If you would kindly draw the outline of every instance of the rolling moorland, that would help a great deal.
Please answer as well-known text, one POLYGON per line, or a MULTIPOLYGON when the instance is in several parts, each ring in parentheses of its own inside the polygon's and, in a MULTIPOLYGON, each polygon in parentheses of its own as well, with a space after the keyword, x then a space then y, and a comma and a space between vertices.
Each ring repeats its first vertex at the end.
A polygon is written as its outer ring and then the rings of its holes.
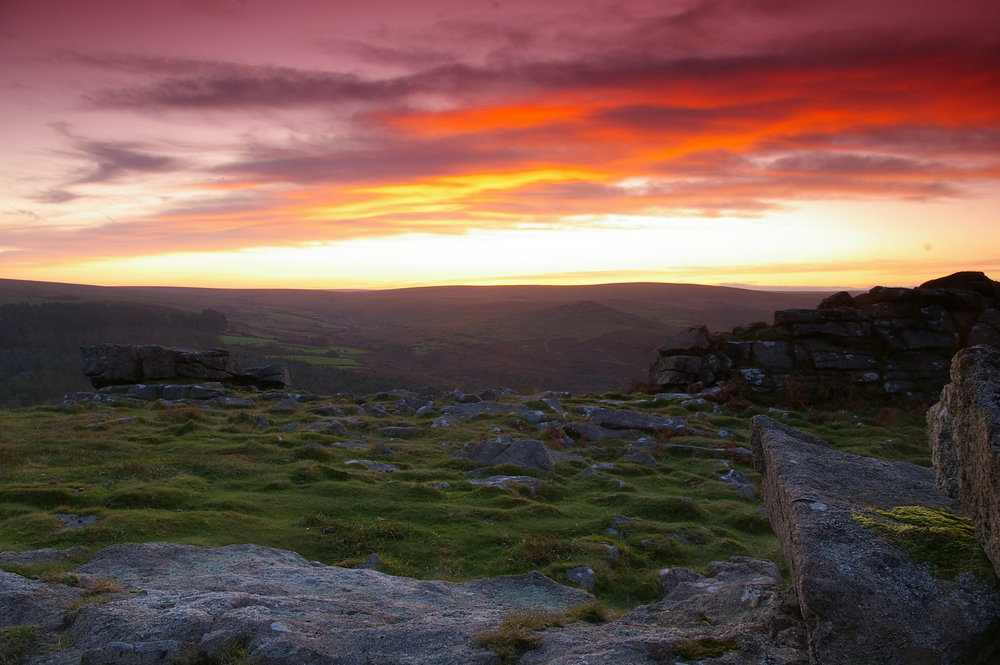
MULTIPOLYGON (((474 636, 474 643, 493 651, 503 664, 539 647, 536 631, 582 619, 600 623, 661 599, 668 583, 663 571, 680 567, 712 574, 712 563, 741 555, 783 562, 747 449, 751 415, 762 414, 832 442, 839 451, 931 466, 922 404, 856 394, 849 403, 799 401, 796 408, 787 408, 787 395, 755 393, 739 382, 699 394, 651 394, 642 390, 524 391, 500 388, 239 392, 219 385, 148 388, 112 387, 0 412, 0 568, 78 594, 59 626, 41 627, 29 621, 0 630, 0 663, 37 665, 56 655, 74 664, 89 647, 74 626, 87 606, 126 601, 136 590, 73 571, 110 544, 164 542, 207 546, 254 543, 302 554, 309 561, 346 568, 368 568, 417 580, 452 580, 457 582, 536 571, 569 586, 588 590, 597 599, 557 617, 474 636)), ((361 348, 364 337, 336 337, 334 328, 311 329, 301 321, 280 330, 250 326, 255 317, 202 297, 198 303, 132 303, 41 290, 32 304, 0 309, 29 321, 10 340, 54 320, 70 328, 65 316, 86 311, 81 340, 120 334, 125 341, 142 342, 171 330, 195 342, 210 337, 232 347, 256 350, 246 358, 282 359, 291 365, 366 377, 378 345, 361 348)), ((387 301, 397 308, 393 324, 381 329, 370 312, 388 319, 390 308, 369 306, 365 319, 374 331, 429 335, 421 325, 403 326, 399 321, 433 321, 437 327, 453 307, 442 305, 440 313, 402 307, 400 293, 387 301)), ((679 640, 665 654, 695 660, 736 650, 736 641, 715 638, 679 640)), ((248 649, 232 645, 223 653, 195 651, 168 661, 188 665, 259 663, 248 649)), ((585 301, 555 307, 547 300, 540 312, 597 310, 585 301)), ((960 544, 973 566, 983 557, 976 544, 960 544)), ((83 377, 77 349, 67 367, 83 377)), ((505 319, 531 321, 531 307, 505 319)), ((584 317, 580 325, 599 327, 600 315, 584 317)), ((61 336, 33 335, 49 344, 63 344, 61 336)), ((435 301, 466 300, 446 290, 435 301)), ((631 370, 635 375, 650 361, 652 352, 631 370)))
POLYGON ((9 334, 0 337, 0 372, 8 379, 0 389, 0 406, 50 403, 63 393, 88 387, 80 371, 78 346, 102 342, 167 344, 203 348, 222 345, 246 365, 287 362, 298 388, 322 393, 375 391, 432 385, 478 389, 503 385, 528 393, 551 389, 584 392, 624 390, 643 380, 659 343, 672 332, 704 322, 717 331, 753 321, 770 321, 775 309, 816 306, 826 292, 767 292, 733 288, 674 284, 625 284, 589 286, 439 287, 378 291, 239 290, 154 287, 100 287, 0 279, 0 320, 9 334), (36 325, 25 327, 24 302, 35 308, 36 325), (108 307, 103 320, 85 307, 108 307), (38 312, 46 307, 53 316, 41 317, 38 312), (136 307, 145 311, 136 322, 136 307), (215 327, 201 325, 215 320, 215 327))

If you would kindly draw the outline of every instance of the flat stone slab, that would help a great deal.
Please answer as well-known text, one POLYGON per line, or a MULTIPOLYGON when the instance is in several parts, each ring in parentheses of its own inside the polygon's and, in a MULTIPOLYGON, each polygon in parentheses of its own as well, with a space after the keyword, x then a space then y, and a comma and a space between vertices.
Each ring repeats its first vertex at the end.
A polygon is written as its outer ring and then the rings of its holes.
POLYGON ((902 547, 880 537, 857 521, 873 509, 886 510, 906 506, 961 510, 956 503, 936 490, 933 470, 903 462, 889 462, 838 451, 819 438, 758 415, 752 419, 750 436, 756 469, 762 474, 763 493, 768 515, 778 535, 807 630, 811 663, 823 665, 856 665, 861 662, 900 665, 985 665, 1000 662, 1000 594, 995 581, 963 573, 951 580, 938 578, 928 564, 918 562, 902 547))
POLYGON ((396 577, 371 570, 341 568, 312 563, 292 552, 246 544, 214 548, 158 543, 128 544, 108 547, 75 571, 79 574, 115 580, 123 589, 106 603, 83 606, 70 629, 72 647, 89 664, 194 662, 218 662, 232 646, 247 649, 251 661, 276 665, 366 665, 376 663, 420 663, 428 665, 492 665, 499 662, 495 654, 474 642, 473 636, 496 627, 507 615, 528 609, 561 613, 592 598, 591 594, 558 583, 538 573, 490 578, 461 583, 396 577))

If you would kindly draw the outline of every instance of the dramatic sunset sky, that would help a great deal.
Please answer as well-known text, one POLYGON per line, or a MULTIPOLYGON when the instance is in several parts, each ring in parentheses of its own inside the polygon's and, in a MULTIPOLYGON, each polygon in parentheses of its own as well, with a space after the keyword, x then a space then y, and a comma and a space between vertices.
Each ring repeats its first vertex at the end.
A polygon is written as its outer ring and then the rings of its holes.
POLYGON ((0 277, 98 284, 374 288, 428 284, 567 283, 647 281, 816 286, 911 285, 958 270, 982 270, 1000 279, 1000 1, 989 0, 393 0, 0 0, 0 277))

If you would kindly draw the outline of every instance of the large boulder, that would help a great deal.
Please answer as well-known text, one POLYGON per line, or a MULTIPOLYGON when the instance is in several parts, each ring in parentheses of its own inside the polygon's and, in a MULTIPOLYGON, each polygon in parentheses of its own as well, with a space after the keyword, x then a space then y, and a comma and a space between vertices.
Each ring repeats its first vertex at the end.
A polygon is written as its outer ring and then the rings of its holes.
POLYGON ((987 346, 976 346, 962 350, 954 356, 951 366, 951 382, 942 391, 941 400, 927 412, 928 431, 938 486, 941 491, 958 500, 966 507, 976 523, 977 533, 987 555, 1000 575, 1000 349, 987 346))
POLYGON ((83 356, 84 372, 90 379, 95 388, 111 385, 139 383, 142 379, 142 366, 137 348, 129 345, 109 344, 104 343, 81 348, 83 356))
MULTIPOLYGON (((955 571, 934 560, 927 560, 906 546, 924 536, 937 539, 937 521, 949 526, 959 519, 951 515, 961 507, 937 491, 932 470, 903 462, 891 462, 858 456, 833 449, 825 441, 762 416, 753 417, 750 435, 756 469, 761 473, 766 510, 780 541, 807 630, 811 662, 821 665, 876 663, 899 665, 976 665, 1000 662, 1000 591, 989 567, 955 571), (916 532, 923 520, 930 520, 935 526, 916 532)), ((970 557, 980 556, 972 538, 970 557)))
POLYGON ((501 436, 496 439, 483 441, 475 446, 469 453, 470 459, 492 466, 504 464, 509 464, 533 471, 544 473, 552 473, 555 468, 555 458, 542 441, 533 439, 519 439, 513 440, 507 436, 501 436))
POLYGON ((123 385, 177 378, 204 381, 220 381, 236 384, 255 385, 262 388, 286 387, 291 383, 285 365, 280 363, 243 370, 225 349, 198 350, 186 348, 155 345, 125 345, 104 343, 81 348, 84 362, 84 371, 95 388, 113 385, 123 385))

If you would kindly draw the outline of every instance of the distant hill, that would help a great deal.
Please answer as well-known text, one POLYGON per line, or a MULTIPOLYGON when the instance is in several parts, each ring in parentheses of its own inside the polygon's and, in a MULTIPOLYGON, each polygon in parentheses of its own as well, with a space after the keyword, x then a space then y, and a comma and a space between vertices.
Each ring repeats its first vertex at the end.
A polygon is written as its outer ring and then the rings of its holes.
MULTIPOLYGON (((301 388, 325 392, 368 392, 395 387, 433 385, 473 388, 506 385, 520 390, 561 389, 583 392, 626 388, 630 382, 644 376, 660 341, 677 330, 704 322, 716 331, 759 320, 771 321, 774 309, 815 306, 827 292, 773 292, 688 284, 639 283, 574 286, 448 286, 369 291, 342 291, 275 289, 211 289, 176 287, 106 287, 0 279, 0 303, 138 303, 161 306, 196 314, 210 309, 225 315, 229 326, 219 341, 247 363, 275 357, 291 364, 293 381, 301 388)), ((69 334, 59 339, 46 338, 45 349, 77 344, 69 334)), ((143 340, 174 345, 182 331, 175 326, 159 340, 143 340)))

